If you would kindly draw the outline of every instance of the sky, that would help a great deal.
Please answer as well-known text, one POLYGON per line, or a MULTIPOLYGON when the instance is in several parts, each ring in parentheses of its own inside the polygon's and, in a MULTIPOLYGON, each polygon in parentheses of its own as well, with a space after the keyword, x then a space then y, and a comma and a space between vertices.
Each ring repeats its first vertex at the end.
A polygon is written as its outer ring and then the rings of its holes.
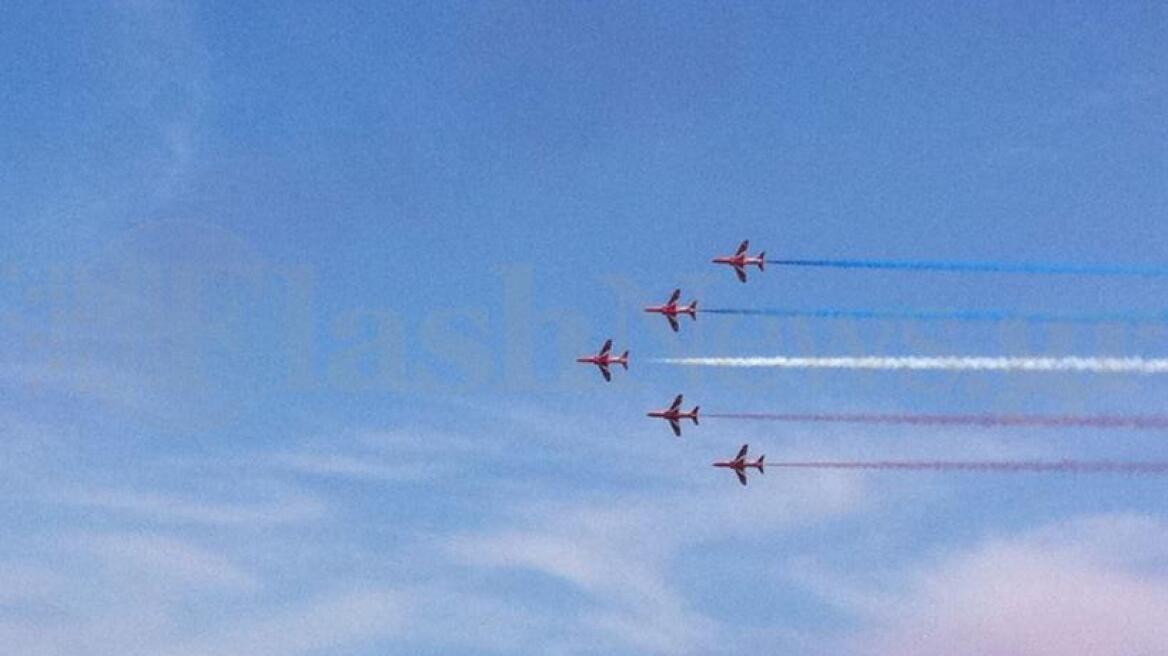
POLYGON ((1168 248, 1168 9, 1161 3, 797 3, 250 3, 141 1, 16 4, 0 28, 0 524, 0 643, 14 653, 87 655, 560 654, 1053 654, 1146 655, 1168 645, 1168 508, 1162 476, 770 471, 745 487, 710 465, 746 443, 769 460, 1168 460, 1168 445, 1157 431, 810 425, 707 419, 678 439, 644 413, 682 393, 706 412, 1159 414, 1168 397, 1162 376, 684 369, 651 360, 687 356, 1165 356, 1166 326, 833 320, 701 315, 677 333, 639 309, 680 287, 704 307, 1076 313, 1163 312, 1168 279, 767 268, 744 285, 708 261, 747 239, 774 258, 872 258, 1163 266, 1168 248), (574 360, 612 337, 633 362, 609 384, 574 360))

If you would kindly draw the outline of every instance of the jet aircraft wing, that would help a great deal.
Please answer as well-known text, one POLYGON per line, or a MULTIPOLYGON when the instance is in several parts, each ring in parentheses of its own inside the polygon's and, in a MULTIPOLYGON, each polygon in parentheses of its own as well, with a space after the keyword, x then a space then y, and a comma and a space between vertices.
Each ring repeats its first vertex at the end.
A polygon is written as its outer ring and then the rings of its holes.
POLYGON ((740 449, 736 457, 735 458, 735 462, 743 461, 747 455, 748 449, 748 444, 744 444, 740 449))

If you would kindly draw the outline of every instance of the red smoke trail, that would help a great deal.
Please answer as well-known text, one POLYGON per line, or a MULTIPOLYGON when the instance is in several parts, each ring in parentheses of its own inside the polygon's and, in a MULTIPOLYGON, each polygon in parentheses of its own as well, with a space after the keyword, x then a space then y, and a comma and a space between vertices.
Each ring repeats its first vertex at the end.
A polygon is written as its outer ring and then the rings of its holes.
POLYGON ((767 462, 768 468, 851 470, 898 470, 944 472, 1021 473, 1061 473, 1084 474, 1107 473, 1137 475, 1159 475, 1168 474, 1168 461, 1130 462, 1061 460, 1063 461, 871 461, 767 462))
POLYGON ((905 260, 819 259, 767 259, 766 263, 780 266, 852 269, 877 269, 911 271, 938 271, 972 273, 1018 273, 1029 274, 1156 277, 1168 275, 1168 267, 1089 264, 1018 262, 972 262, 905 260))
POLYGON ((703 417, 714 418, 772 421, 792 423, 832 423, 896 425, 999 427, 1097 428, 1104 429, 1168 430, 1168 415, 1136 415, 1132 416, 1098 415, 1077 416, 1073 415, 1050 415, 936 414, 832 414, 708 413, 703 417))

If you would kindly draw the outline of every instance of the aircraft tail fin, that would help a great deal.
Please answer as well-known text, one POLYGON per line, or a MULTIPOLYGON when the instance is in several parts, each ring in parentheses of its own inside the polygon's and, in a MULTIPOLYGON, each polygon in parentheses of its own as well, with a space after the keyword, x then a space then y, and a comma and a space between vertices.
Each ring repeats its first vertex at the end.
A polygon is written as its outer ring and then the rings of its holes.
POLYGON ((757 468, 760 474, 765 474, 765 453, 764 455, 760 455, 756 463, 757 468))
POLYGON ((699 425, 699 416, 700 406, 695 406, 692 412, 692 420, 695 425, 699 425))
POLYGON ((698 304, 697 300, 693 300, 689 306, 688 311, 692 319, 696 321, 696 317, 698 308, 698 304))
POLYGON ((623 369, 628 370, 628 363, 629 351, 625 350, 622 354, 620 358, 620 364, 622 365, 623 369))
POLYGON ((765 251, 759 253, 758 267, 760 271, 765 271, 766 255, 765 251))

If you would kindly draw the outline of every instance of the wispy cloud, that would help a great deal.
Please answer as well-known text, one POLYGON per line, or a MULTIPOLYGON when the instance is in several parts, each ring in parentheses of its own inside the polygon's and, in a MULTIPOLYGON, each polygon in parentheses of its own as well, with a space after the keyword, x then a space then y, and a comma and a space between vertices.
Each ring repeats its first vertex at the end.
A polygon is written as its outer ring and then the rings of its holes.
POLYGON ((342 455, 318 452, 297 452, 273 455, 270 460, 274 468, 311 476, 385 482, 407 482, 427 480, 442 472, 446 471, 446 467, 440 463, 420 464, 390 464, 375 456, 342 455))
POLYGON ((321 478, 331 478, 383 483, 417 483, 446 477, 461 469, 471 468, 485 459, 490 459, 496 452, 495 446, 452 432, 422 429, 340 431, 334 435, 309 440, 294 448, 262 455, 247 462, 250 467, 258 462, 263 469, 321 478))
POLYGON ((114 4, 120 18, 115 42, 119 68, 109 71, 123 102, 135 110, 142 126, 152 131, 156 142, 154 155, 159 198, 164 198, 179 190, 191 174, 198 147, 198 128, 207 98, 206 68, 209 55, 196 28, 196 18, 188 2, 177 1, 149 2, 132 1, 114 4))
POLYGON ((697 609, 671 575, 675 560, 684 552, 700 545, 746 533, 777 532, 852 512, 864 504, 857 486, 842 478, 824 478, 799 490, 789 485, 774 495, 744 497, 733 490, 710 488, 635 499, 538 504, 520 512, 513 528, 490 530, 458 536, 448 541, 447 551, 465 566, 532 571, 557 579, 585 594, 591 603, 580 618, 576 631, 618 647, 649 653, 676 654, 715 649, 724 627, 697 609))
POLYGON ((200 589, 226 588, 247 590, 257 587, 257 580, 225 557, 185 541, 163 535, 134 533, 87 534, 76 537, 77 548, 90 552, 98 556, 117 578, 141 584, 151 582, 161 585, 200 589))
POLYGON ((996 653, 1024 656, 1052 656, 1076 653, 1104 656, 1160 653, 1168 642, 1168 578, 1158 566, 1168 554, 1168 526, 1159 520, 1136 516, 1101 516, 1055 524, 1018 537, 990 540, 926 566, 911 576, 906 592, 882 596, 879 608, 865 604, 875 628, 864 632, 847 651, 877 655, 951 654, 955 656, 996 653))
POLYGON ((52 604, 66 586, 68 579, 47 566, 37 565, 29 565, 13 562, 2 562, 0 566, 0 607, 14 608, 26 604, 52 604))
POLYGON ((150 491, 85 489, 67 492, 56 496, 53 500, 64 505, 101 510, 113 514, 124 514, 164 524, 196 524, 245 526, 301 523, 320 519, 326 515, 327 505, 321 500, 296 493, 292 493, 259 502, 213 502, 200 498, 189 498, 162 494, 150 491))
POLYGON ((347 647, 393 637, 401 633, 404 625, 405 605, 402 598, 390 591, 368 590, 329 595, 273 615, 242 623, 209 639, 186 644, 160 652, 174 656, 217 656, 227 654, 255 656, 285 656, 343 650, 347 647))

